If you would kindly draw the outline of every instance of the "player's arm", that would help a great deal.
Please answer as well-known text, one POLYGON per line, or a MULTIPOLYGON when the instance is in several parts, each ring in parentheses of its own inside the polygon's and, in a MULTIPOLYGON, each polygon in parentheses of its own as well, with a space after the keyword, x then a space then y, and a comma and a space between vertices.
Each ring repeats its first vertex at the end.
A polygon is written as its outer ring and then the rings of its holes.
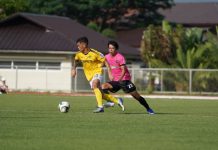
POLYGON ((78 60, 74 60, 71 72, 72 77, 75 77, 77 73, 76 72, 76 67, 78 66, 79 62, 78 60))
POLYGON ((111 68, 105 57, 102 53, 99 53, 98 57, 97 58, 101 63, 102 61, 103 67, 105 65, 107 67, 109 79, 110 79, 112 82, 113 78, 111 71, 111 68))
POLYGON ((118 81, 122 81, 123 78, 126 72, 126 65, 124 64, 120 66, 121 70, 121 74, 118 81))
POLYGON ((105 61, 105 66, 107 67, 109 79, 112 81, 113 79, 112 73, 111 72, 111 68, 108 62, 107 61, 106 59, 105 61))
POLYGON ((119 65, 121 69, 120 77, 119 77, 118 81, 122 81, 123 78, 127 70, 126 65, 126 61, 123 55, 122 54, 119 60, 119 65))
POLYGON ((107 67, 109 79, 110 79, 112 82, 113 78, 111 71, 111 68, 105 57, 102 53, 98 53, 100 54, 98 55, 97 59, 103 63, 103 65, 105 65, 107 67))

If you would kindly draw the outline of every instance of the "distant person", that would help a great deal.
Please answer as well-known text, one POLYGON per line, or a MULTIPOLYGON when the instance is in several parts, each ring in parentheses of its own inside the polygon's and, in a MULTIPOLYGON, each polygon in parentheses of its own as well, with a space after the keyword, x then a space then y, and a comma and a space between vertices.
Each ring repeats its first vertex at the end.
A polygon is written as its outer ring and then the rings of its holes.
POLYGON ((6 79, 5 78, 1 78, 0 83, 0 94, 7 94, 8 92, 8 86, 6 84, 6 79))
MULTIPOLYGON (((102 89, 104 93, 109 93, 109 91, 113 93, 114 93, 120 90, 121 89, 126 93, 128 93, 142 105, 147 110, 148 114, 154 114, 154 112, 150 107, 146 101, 137 91, 135 86, 131 81, 131 76, 127 67, 125 59, 123 55, 117 51, 119 48, 119 46, 117 42, 113 41, 109 41, 108 43, 108 47, 109 53, 105 56, 106 60, 110 67, 110 69, 108 69, 108 73, 110 81, 102 84, 102 89)), ((114 105, 114 103, 113 102, 109 102, 103 105, 106 107, 110 107, 114 105)))
POLYGON ((92 112, 97 113, 104 112, 103 102, 102 101, 103 97, 106 100, 112 101, 112 102, 117 104, 124 110, 122 99, 116 98, 109 94, 102 94, 101 89, 101 82, 102 78, 103 68, 102 68, 105 63, 105 56, 96 50, 88 47, 88 41, 87 37, 82 37, 78 39, 77 39, 76 43, 79 50, 80 51, 76 53, 72 70, 72 76, 75 77, 77 73, 76 72, 76 68, 78 64, 78 62, 82 62, 84 72, 86 77, 90 84, 91 88, 93 91, 95 95, 97 102, 97 109, 92 112))

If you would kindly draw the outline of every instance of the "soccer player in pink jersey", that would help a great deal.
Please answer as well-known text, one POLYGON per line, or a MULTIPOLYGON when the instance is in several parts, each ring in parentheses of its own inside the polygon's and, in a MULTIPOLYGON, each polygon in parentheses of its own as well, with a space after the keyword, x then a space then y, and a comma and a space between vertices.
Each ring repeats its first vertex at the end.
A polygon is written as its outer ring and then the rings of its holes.
MULTIPOLYGON (((123 55, 117 51, 119 48, 119 46, 117 42, 113 41, 109 41, 108 43, 108 47, 109 53, 105 56, 106 60, 110 67, 108 70, 108 73, 110 81, 106 83, 103 83, 101 87, 102 87, 102 91, 105 93, 109 93, 109 91, 113 93, 114 93, 120 90, 121 89, 126 93, 128 93, 135 99, 144 107, 145 107, 149 115, 150 114, 154 114, 154 112, 149 106, 145 99, 138 93, 135 86, 131 81, 131 76, 127 67, 125 59, 123 55)), ((103 105, 106 107, 109 107, 115 105, 111 102, 109 102, 103 105)))
POLYGON ((123 112, 125 108, 122 103, 124 103, 123 102, 121 98, 116 98, 109 94, 102 94, 101 87, 101 83, 103 70, 102 67, 104 64, 109 68, 107 63, 105 61, 105 57, 101 53, 94 49, 90 48, 89 49, 88 42, 89 44, 88 39, 87 37, 81 37, 77 39, 76 44, 78 48, 79 51, 76 53, 73 64, 72 69, 72 77, 76 77, 77 73, 77 71, 76 67, 77 67, 79 62, 82 62, 84 73, 86 77, 90 84, 91 88, 93 91, 95 95, 98 107, 92 112, 96 113, 100 113, 105 111, 104 110, 102 99, 109 100, 107 101, 112 101, 122 108, 123 112))

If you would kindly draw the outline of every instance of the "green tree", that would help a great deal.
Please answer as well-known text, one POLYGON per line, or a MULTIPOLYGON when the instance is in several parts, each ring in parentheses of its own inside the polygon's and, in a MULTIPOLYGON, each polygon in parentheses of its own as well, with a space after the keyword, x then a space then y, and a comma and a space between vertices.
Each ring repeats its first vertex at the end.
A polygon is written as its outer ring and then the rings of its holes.
MULTIPOLYGON (((149 67, 164 68, 180 68, 187 69, 185 68, 194 69, 218 69, 218 62, 217 58, 218 54, 218 40, 216 36, 209 32, 206 32, 201 29, 197 28, 192 28, 186 29, 180 26, 174 27, 174 28, 165 22, 162 28, 150 26, 144 32, 144 37, 142 40, 141 48, 142 56, 143 60, 147 63, 149 67), (169 55, 162 55, 167 54, 169 55)), ((181 90, 188 91, 189 85, 188 87, 189 77, 189 72, 182 72, 184 73, 178 72, 168 72, 165 74, 165 78, 170 77, 165 81, 165 85, 173 87, 172 86, 173 83, 176 90, 181 90)), ((218 77, 213 74, 215 73, 201 72, 194 71, 192 74, 193 82, 194 87, 200 89, 204 90, 210 87, 208 80, 212 79, 216 82, 218 82, 218 77)))
POLYGON ((87 27, 95 31, 100 32, 101 31, 101 27, 99 26, 94 22, 89 22, 87 25, 87 27))
POLYGON ((136 0, 138 1, 132 0, 100 0, 0 0, 0 11, 2 18, 12 14, 16 12, 23 11, 42 14, 48 14, 64 16, 77 20, 81 23, 85 25, 89 24, 91 22, 95 22, 101 29, 101 31, 107 28, 110 28, 114 30, 121 28, 132 28, 140 26, 146 26, 151 23, 155 24, 159 23, 164 18, 156 11, 160 8, 164 9, 173 6, 173 0, 164 0, 166 1, 158 0, 136 0))
POLYGON ((53 14, 70 17, 70 18, 78 20, 82 24, 86 25, 90 22, 95 22, 99 26, 100 26, 102 30, 106 28, 111 28, 114 30, 124 25, 126 27, 146 26, 151 23, 160 23, 163 17, 156 11, 160 8, 164 8, 163 9, 171 7, 173 4, 173 0, 164 0, 166 1, 158 0, 136 0, 138 1, 132 0, 74 0, 36 0, 38 1, 33 0, 29 0, 30 12, 48 14, 53 14))
POLYGON ((98 26, 95 22, 92 22, 88 23, 87 27, 98 32, 101 32, 101 34, 107 37, 111 38, 115 38, 116 37, 116 33, 113 29, 109 28, 106 28, 102 30, 100 26, 98 26))
POLYGON ((191 68, 200 69, 205 68, 203 69, 209 68, 214 69, 218 68, 217 57, 218 46, 217 41, 218 41, 217 37, 208 31, 208 32, 203 31, 203 29, 197 28, 192 28, 186 29, 180 26, 175 27, 171 27, 168 23, 164 23, 162 28, 158 26, 151 25, 144 31, 143 38, 141 44, 141 51, 142 57, 145 63, 149 64, 149 67, 157 67, 161 68, 165 67, 178 68, 191 68), (203 36, 206 36, 206 40, 203 40, 203 36))
POLYGON ((48 14, 58 14, 62 13, 62 12, 64 8, 64 3, 63 5, 62 0, 26 0, 27 3, 25 3, 29 6, 28 11, 33 13, 48 14))
POLYGON ((28 7, 27 1, 29 0, 0 0, 0 20, 6 18, 7 16, 17 12, 24 11, 26 11, 28 7))
POLYGON ((143 38, 141 44, 141 55, 146 64, 151 68, 160 67, 165 67, 171 64, 172 50, 170 41, 168 35, 163 31, 161 27, 155 27, 154 25, 150 25, 144 32, 143 34, 143 38))
POLYGON ((116 32, 109 28, 107 28, 102 31, 102 35, 103 35, 110 38, 115 38, 116 36, 116 32))

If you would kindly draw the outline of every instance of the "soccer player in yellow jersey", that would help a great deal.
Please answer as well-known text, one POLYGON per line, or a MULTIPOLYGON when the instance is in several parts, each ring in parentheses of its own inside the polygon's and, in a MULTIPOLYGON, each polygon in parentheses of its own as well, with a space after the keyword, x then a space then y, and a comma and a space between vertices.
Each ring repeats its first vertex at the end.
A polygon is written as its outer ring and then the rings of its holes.
POLYGON ((78 39, 77 39, 76 43, 79 50, 79 51, 80 52, 76 53, 72 70, 72 76, 75 77, 76 75, 76 68, 79 61, 82 62, 85 75, 90 84, 91 88, 92 88, 94 93, 96 97, 97 103, 97 109, 93 111, 95 113, 104 112, 103 103, 103 98, 108 101, 111 101, 119 105, 122 109, 124 112, 124 108, 122 99, 118 98, 118 99, 109 94, 105 94, 103 95, 100 88, 102 78, 103 68, 104 63, 108 68, 109 66, 105 60, 105 59, 104 55, 97 51, 88 47, 88 41, 87 37, 82 37, 78 39))

